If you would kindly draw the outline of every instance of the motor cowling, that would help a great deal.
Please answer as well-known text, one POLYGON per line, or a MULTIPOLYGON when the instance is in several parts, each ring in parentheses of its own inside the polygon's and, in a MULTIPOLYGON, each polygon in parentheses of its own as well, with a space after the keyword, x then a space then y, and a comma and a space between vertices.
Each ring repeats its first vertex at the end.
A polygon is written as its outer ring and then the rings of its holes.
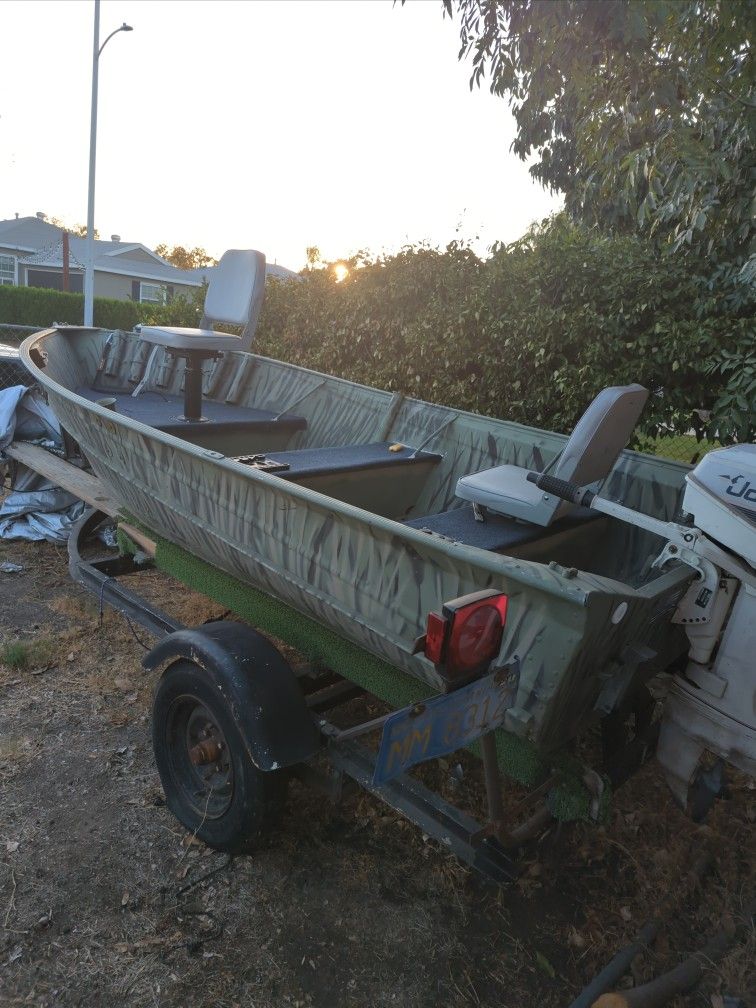
MULTIPOLYGON (((736 577, 733 568, 727 574, 721 569, 712 589, 715 593, 708 619, 699 625, 692 621, 686 628, 692 645, 685 673, 675 676, 665 706, 656 755, 679 805, 700 819, 715 797, 721 782, 721 766, 726 761, 756 778, 756 667, 752 658, 756 651, 756 588, 751 577, 736 577), (712 770, 712 758, 718 761, 712 770)), ((709 540, 724 547, 741 561, 741 571, 756 567, 756 445, 738 445, 708 453, 687 477, 682 509, 691 516, 693 525, 709 540)))
POLYGON ((734 446, 709 452, 686 477, 686 487, 683 500, 683 510, 692 516, 694 525, 710 538, 723 545, 752 567, 756 567, 756 444, 734 446))

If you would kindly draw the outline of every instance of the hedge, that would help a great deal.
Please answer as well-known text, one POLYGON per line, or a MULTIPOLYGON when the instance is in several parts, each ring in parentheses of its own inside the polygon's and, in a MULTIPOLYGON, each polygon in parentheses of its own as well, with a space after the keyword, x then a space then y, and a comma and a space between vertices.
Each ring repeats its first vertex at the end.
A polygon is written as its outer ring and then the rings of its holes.
MULTIPOLYGON (((710 282, 711 264, 661 255, 635 236, 605 236, 556 216, 509 246, 497 245, 485 261, 457 242, 443 250, 411 245, 394 256, 352 259, 349 277, 338 284, 330 267, 305 271, 302 283, 269 281, 255 346, 258 352, 338 376, 459 408, 568 432, 596 393, 607 385, 640 382, 654 392, 637 431, 641 440, 676 437, 694 430, 698 437, 751 441, 756 435, 756 345, 753 301, 735 311, 710 282)), ((82 296, 32 288, 0 287, 0 321, 45 326, 54 321, 79 323, 83 315, 82 296)), ((203 292, 192 301, 161 306, 95 299, 95 324, 130 330, 137 321, 196 326, 203 292)))
MULTIPOLYGON (((19 325, 38 325, 43 329, 55 323, 81 325, 84 312, 83 295, 44 288, 7 286, 0 286, 0 322, 19 325)), ((167 305, 157 305, 124 300, 94 298, 94 324, 109 329, 121 329, 130 330, 138 323, 185 325, 197 325, 200 314, 199 300, 204 294, 203 290, 191 301, 178 299, 167 305)))
POLYGON ((443 251, 422 246, 407 247, 396 256, 353 261, 349 278, 336 284, 333 269, 306 270, 303 284, 270 284, 255 346, 261 353, 354 380, 460 408, 556 430, 570 431, 594 395, 607 385, 640 382, 654 391, 638 431, 647 438, 683 434, 691 430, 750 441, 756 421, 756 355, 753 304, 735 314, 705 283, 705 263, 697 274, 688 261, 662 256, 633 236, 606 237, 557 217, 510 246, 497 246, 485 262, 456 242, 443 251))

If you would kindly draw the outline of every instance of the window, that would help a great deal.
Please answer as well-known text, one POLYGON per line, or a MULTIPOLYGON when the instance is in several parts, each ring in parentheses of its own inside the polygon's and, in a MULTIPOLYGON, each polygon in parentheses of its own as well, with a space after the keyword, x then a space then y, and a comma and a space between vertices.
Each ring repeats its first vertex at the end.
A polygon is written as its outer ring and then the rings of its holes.
POLYGON ((140 302, 162 304, 166 304, 166 287, 163 285, 150 283, 140 282, 139 289, 139 298, 140 302))
POLYGON ((16 257, 5 254, 0 254, 0 285, 17 285, 17 262, 16 257))
MULTIPOLYGON (((62 272, 57 272, 41 270, 27 269, 27 286, 32 287, 38 287, 58 290, 63 291, 63 281, 62 272)), ((71 271, 69 274, 69 282, 68 291, 74 293, 82 293, 83 289, 83 274, 71 271)))

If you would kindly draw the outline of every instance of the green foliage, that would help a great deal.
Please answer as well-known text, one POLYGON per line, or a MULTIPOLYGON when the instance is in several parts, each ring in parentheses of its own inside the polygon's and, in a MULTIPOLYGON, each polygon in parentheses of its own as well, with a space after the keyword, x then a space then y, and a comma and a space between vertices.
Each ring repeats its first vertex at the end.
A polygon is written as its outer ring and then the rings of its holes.
POLYGON ((55 652, 54 642, 48 638, 43 637, 28 641, 12 641, 5 644, 0 650, 0 665, 4 665, 12 669, 23 670, 47 665, 52 659, 55 652))
POLYGON ((638 381, 655 391, 646 409, 638 435, 648 438, 669 437, 694 430, 701 436, 715 432, 742 439, 753 436, 756 413, 754 373, 730 365, 753 340, 752 318, 736 313, 723 295, 700 296, 700 280, 692 262, 666 257, 634 235, 610 236, 572 224, 562 215, 509 246, 496 246, 490 259, 482 262, 466 247, 454 242, 443 252, 424 246, 406 248, 394 256, 349 263, 351 274, 337 285, 329 268, 304 271, 302 283, 270 282, 255 346, 259 352, 353 380, 450 405, 550 429, 570 430, 592 397, 606 385, 638 381), (736 418, 732 405, 733 392, 739 412, 736 418))
POLYGON ((756 414, 756 342, 752 325, 743 329, 741 338, 733 350, 723 347, 714 354, 706 370, 715 380, 720 391, 713 405, 714 413, 717 418, 721 437, 742 442, 753 440, 756 414))
MULTIPOLYGON (((562 214, 508 246, 495 246, 485 262, 459 242, 442 251, 425 246, 406 247, 398 255, 371 260, 363 253, 346 262, 350 274, 339 284, 330 266, 305 270, 299 282, 269 280, 256 343, 257 352, 355 381, 486 414, 556 430, 569 431, 592 397, 606 385, 639 381, 654 391, 638 431, 639 443, 664 450, 658 439, 679 438, 694 429, 698 437, 749 440, 756 434, 756 351, 752 316, 716 289, 701 295, 704 261, 665 256, 637 235, 609 235, 572 223, 562 214)), ((35 288, 0 287, 0 321, 46 327, 54 321, 79 324, 83 315, 82 296, 35 288)), ((130 330, 137 322, 197 326, 205 291, 198 290, 192 302, 177 301, 165 306, 95 299, 95 324, 130 330)), ((685 445, 692 457, 697 445, 685 445)))
POLYGON ((710 258, 705 280, 728 292, 736 308, 752 301, 756 267, 752 205, 756 152, 752 39, 756 10, 755 0, 518 0, 443 0, 446 14, 460 16, 461 58, 472 58, 472 87, 489 74, 491 92, 508 97, 518 127, 513 149, 522 159, 536 158, 529 171, 544 185, 565 193, 567 209, 578 219, 605 227, 639 229, 670 250, 710 258))
MULTIPOLYGON (((22 325, 38 325, 43 328, 58 322, 62 324, 81 324, 83 317, 83 295, 33 287, 0 286, 0 322, 22 325)), ((175 299, 171 304, 162 305, 98 298, 94 302, 94 324, 109 329, 132 329, 136 323, 197 326, 205 290, 199 288, 192 300, 175 299)))
POLYGON ((29 646, 21 642, 12 642, 5 645, 0 652, 0 664, 5 665, 10 668, 15 669, 24 669, 28 667, 29 663, 29 646))
MULTIPOLYGON (((43 288, 4 286, 0 288, 0 320, 4 322, 45 327, 57 322, 64 324, 81 324, 83 317, 83 295, 43 288)), ((132 302, 97 298, 95 302, 95 324, 115 328, 131 329, 138 318, 139 305, 132 302)))

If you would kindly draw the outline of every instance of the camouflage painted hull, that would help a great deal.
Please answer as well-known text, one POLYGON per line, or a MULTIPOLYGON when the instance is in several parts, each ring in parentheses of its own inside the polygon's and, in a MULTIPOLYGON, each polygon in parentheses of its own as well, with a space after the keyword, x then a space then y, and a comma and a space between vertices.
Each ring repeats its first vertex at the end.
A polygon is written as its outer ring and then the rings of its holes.
MULTIPOLYGON (((23 359, 45 390, 62 424, 79 441, 92 467, 124 509, 160 535, 236 578, 278 598, 436 690, 443 686, 432 663, 411 651, 430 613, 446 600, 492 586, 509 594, 509 609, 500 655, 501 662, 520 662, 520 690, 505 727, 552 751, 574 736, 591 718, 598 698, 667 665, 687 649, 684 636, 668 619, 690 576, 690 570, 649 571, 661 540, 620 523, 587 527, 585 533, 528 545, 516 555, 503 555, 454 542, 244 465, 211 448, 164 433, 90 401, 73 391, 83 385, 115 390, 140 381, 148 351, 135 334, 79 329, 52 329, 29 338, 22 347, 23 359), (39 370, 29 354, 35 348, 47 356, 46 368, 39 370), (610 618, 622 601, 628 609, 618 624, 610 618)), ((417 447, 437 432, 427 448, 444 456, 428 477, 407 517, 426 516, 460 505, 453 492, 459 476, 505 462, 539 469, 559 452, 564 436, 394 395, 254 355, 229 352, 205 376, 205 393, 211 400, 278 412, 294 402, 308 425, 292 437, 289 448, 359 444, 386 439, 417 447)), ((678 510, 686 466, 625 451, 605 487, 604 495, 668 521, 678 510)), ((166 356, 155 369, 155 385, 167 393, 180 393, 184 367, 166 356)))

